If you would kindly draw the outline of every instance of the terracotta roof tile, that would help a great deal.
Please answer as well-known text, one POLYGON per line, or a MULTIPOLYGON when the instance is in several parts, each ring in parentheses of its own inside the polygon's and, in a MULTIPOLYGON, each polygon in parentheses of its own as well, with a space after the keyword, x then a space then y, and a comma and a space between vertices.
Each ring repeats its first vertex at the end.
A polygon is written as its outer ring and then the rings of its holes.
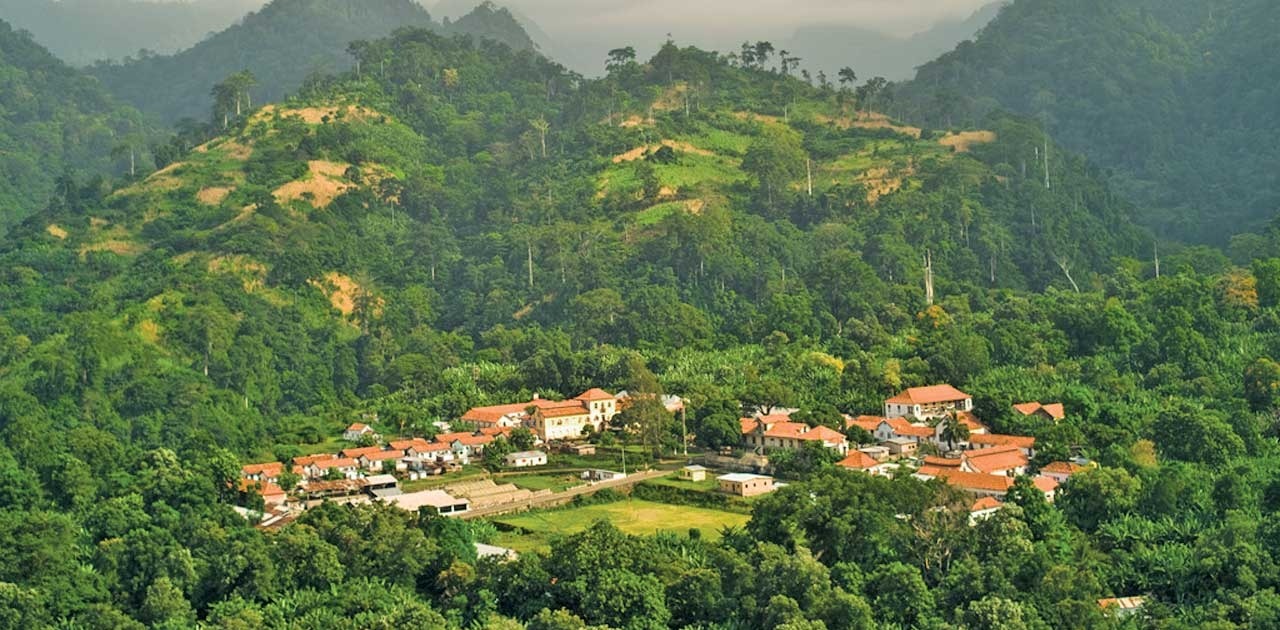
POLYGON ((861 470, 869 469, 880 465, 880 463, 866 454, 859 451, 852 451, 846 458, 836 464, 838 466, 843 468, 861 470))
POLYGON ((948 384, 911 388, 885 401, 890 403, 911 405, 918 404, 929 404, 960 401, 970 398, 969 395, 948 384))
POLYGON ((1003 505, 996 497, 987 496, 979 499, 971 506, 970 511, 975 512, 999 508, 1003 505))
POLYGON ((1051 403, 1043 404, 1034 402, 1020 403, 1012 406, 1015 410, 1024 415, 1029 416, 1039 411, 1042 411, 1054 420, 1062 420, 1065 416, 1065 406, 1061 403, 1051 403))
POLYGON ((281 474, 284 470, 284 465, 279 462, 267 462, 269 463, 253 464, 242 466, 242 475, 246 476, 261 475, 267 477, 275 477, 281 474))
POLYGON ((577 400, 586 401, 593 401, 614 399, 614 395, 600 388, 592 388, 576 397, 577 400))
POLYGON ((936 477, 948 484, 962 489, 998 492, 1007 492, 1014 483, 1014 478, 1008 476, 966 472, 947 468, 932 468, 933 472, 926 473, 923 467, 920 473, 936 477))
POLYGON ((1023 452, 1017 447, 998 447, 990 449, 971 451, 964 454, 964 459, 968 466, 979 472, 995 474, 1020 468, 1024 468, 1029 464, 1029 460, 1023 452))
POLYGON ((869 432, 874 432, 885 419, 879 416, 872 416, 864 415, 858 417, 846 420, 846 428, 857 426, 869 432))
POLYGON ((1068 462, 1057 461, 1046 465, 1040 471, 1046 473, 1064 474, 1070 476, 1081 472, 1088 471, 1087 467, 1068 462))
POLYGON ((1036 441, 1036 437, 1024 436, 1017 436, 997 434, 977 434, 970 436, 969 443, 977 445, 1008 446, 1016 446, 1023 449, 1030 449, 1034 448, 1036 441))
POLYGON ((358 458, 362 456, 383 451, 382 446, 372 446, 366 447, 345 449, 341 451, 341 456, 349 458, 358 458))

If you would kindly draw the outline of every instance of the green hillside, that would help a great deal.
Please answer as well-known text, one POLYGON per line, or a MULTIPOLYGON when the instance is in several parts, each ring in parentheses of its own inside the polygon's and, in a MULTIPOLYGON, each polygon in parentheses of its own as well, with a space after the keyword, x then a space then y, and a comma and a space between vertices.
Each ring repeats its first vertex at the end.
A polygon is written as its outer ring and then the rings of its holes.
POLYGON ((1009 5, 976 39, 922 67, 915 80, 900 90, 912 118, 933 125, 973 125, 991 111, 1002 109, 1036 117, 1066 146, 1115 171, 1121 190, 1152 210, 1142 220, 1164 235, 1185 240, 1223 244, 1234 234, 1259 228, 1273 219, 1277 206, 1275 168, 1279 135, 1274 103, 1278 101, 1276 50, 1280 5, 1264 0, 1229 0, 1198 2, 1020 0, 1009 5))
POLYGON ((147 132, 138 113, 117 103, 96 82, 64 64, 24 34, 13 30, 6 22, 0 20, 0 233, 12 222, 40 209, 46 204, 59 177, 65 173, 100 174, 129 172, 128 148, 133 146, 140 169, 147 132))
POLYGON ((505 37, 505 43, 518 48, 531 46, 527 36, 505 12, 483 7, 446 29, 435 23, 416 0, 274 0, 238 23, 182 52, 94 65, 90 70, 116 96, 169 123, 187 117, 205 121, 210 114, 211 88, 232 74, 248 69, 257 80, 249 95, 257 103, 274 102, 297 90, 309 76, 342 73, 354 66, 348 47, 352 42, 386 36, 398 28, 424 27, 446 30, 451 34, 477 34, 484 37, 505 37))
POLYGON ((227 116, 227 130, 148 176, 108 190, 84 178, 62 185, 46 210, 24 220, 0 246, 0 594, 0 624, 22 627, 431 628, 988 628, 1132 628, 1099 607, 1098 599, 1142 594, 1152 623, 1168 628, 1275 626, 1280 520, 1276 409, 1280 409, 1280 260, 1260 260, 1243 269, 1208 247, 1164 251, 1149 264, 1152 242, 1097 168, 1048 139, 1033 121, 1000 114, 958 134, 911 127, 770 67, 769 54, 744 62, 669 43, 647 62, 618 49, 606 77, 589 81, 534 53, 483 40, 408 29, 354 46, 360 70, 306 82, 289 100, 227 116), (661 502, 661 534, 637 538, 599 522, 504 564, 478 560, 473 543, 497 538, 493 526, 372 505, 317 504, 285 527, 257 529, 229 507, 262 499, 239 489, 240 465, 335 449, 344 426, 364 417, 386 436, 431 435, 475 405, 569 395, 593 387, 684 396, 686 421, 641 398, 600 441, 632 462, 676 454, 691 433, 697 450, 740 444, 742 407, 800 407, 797 417, 841 427, 844 414, 878 413, 884 399, 904 388, 945 382, 966 389, 993 432, 1036 437, 1033 468, 1079 456, 1099 465, 1071 479, 1052 503, 1023 477, 991 520, 969 522, 972 498, 939 483, 835 470, 833 452, 814 447, 775 459, 790 487, 734 508, 752 510, 744 529, 667 531, 692 500, 708 526, 742 519, 714 510, 716 500, 655 483, 646 499, 661 502), (1062 422, 1015 414, 1013 402, 1063 402, 1062 422))

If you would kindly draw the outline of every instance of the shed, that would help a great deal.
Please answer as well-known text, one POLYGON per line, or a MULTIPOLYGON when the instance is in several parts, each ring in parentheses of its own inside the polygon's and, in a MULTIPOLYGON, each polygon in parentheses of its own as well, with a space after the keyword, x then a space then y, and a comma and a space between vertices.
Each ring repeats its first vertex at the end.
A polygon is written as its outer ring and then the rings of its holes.
POLYGON ((771 492, 775 489, 773 477, 746 473, 733 473, 718 477, 719 488, 723 492, 744 497, 756 496, 771 492))
POLYGON ((683 467, 680 473, 680 479, 693 482, 700 482, 705 480, 707 475, 707 469, 700 465, 691 465, 683 467))

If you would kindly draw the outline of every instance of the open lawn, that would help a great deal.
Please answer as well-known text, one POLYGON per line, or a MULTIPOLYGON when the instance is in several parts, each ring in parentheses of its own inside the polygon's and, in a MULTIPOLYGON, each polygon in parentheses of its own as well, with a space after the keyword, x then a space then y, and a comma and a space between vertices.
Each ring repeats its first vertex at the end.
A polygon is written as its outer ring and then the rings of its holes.
POLYGON ((686 535, 691 528, 698 528, 704 537, 714 539, 719 537, 719 531, 726 526, 744 526, 749 519, 747 515, 689 506, 672 505, 639 500, 624 500, 612 503, 573 508, 531 512, 494 518, 495 522, 522 530, 522 532, 502 532, 496 544, 513 548, 518 551, 547 550, 554 536, 581 532, 598 520, 608 520, 624 532, 635 535, 651 535, 663 531, 686 535))
POLYGON ((580 485, 584 483, 578 476, 571 474, 520 474, 522 475, 501 476, 495 480, 501 483, 511 483, 520 488, 536 491, 548 489, 554 492, 560 492, 570 487, 580 485))

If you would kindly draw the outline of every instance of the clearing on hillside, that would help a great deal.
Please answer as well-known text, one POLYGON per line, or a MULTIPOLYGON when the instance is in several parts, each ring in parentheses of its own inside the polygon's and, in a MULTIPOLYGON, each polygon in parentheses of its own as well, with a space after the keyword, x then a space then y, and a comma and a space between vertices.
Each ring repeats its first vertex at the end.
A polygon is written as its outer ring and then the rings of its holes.
POLYGON ((939 140, 939 144, 953 149, 958 153, 964 153, 969 151, 974 144, 987 144, 995 142, 997 139, 996 133, 989 131, 966 131, 962 132, 949 134, 939 140))
POLYGON ((343 178, 350 164, 321 160, 308 161, 308 174, 301 179, 283 185, 274 192, 277 203, 283 206, 295 200, 306 200, 316 209, 326 208, 337 197, 355 186, 343 178))
POLYGON ((612 503, 546 511, 528 512, 515 515, 495 517, 496 522, 522 531, 502 535, 498 544, 514 548, 519 551, 546 550, 554 536, 574 534, 583 531, 599 520, 607 520, 624 532, 633 535, 650 535, 660 532, 672 532, 684 535, 692 528, 700 529, 705 538, 716 539, 724 526, 743 527, 750 517, 743 514, 690 506, 683 506, 629 499, 612 503))

